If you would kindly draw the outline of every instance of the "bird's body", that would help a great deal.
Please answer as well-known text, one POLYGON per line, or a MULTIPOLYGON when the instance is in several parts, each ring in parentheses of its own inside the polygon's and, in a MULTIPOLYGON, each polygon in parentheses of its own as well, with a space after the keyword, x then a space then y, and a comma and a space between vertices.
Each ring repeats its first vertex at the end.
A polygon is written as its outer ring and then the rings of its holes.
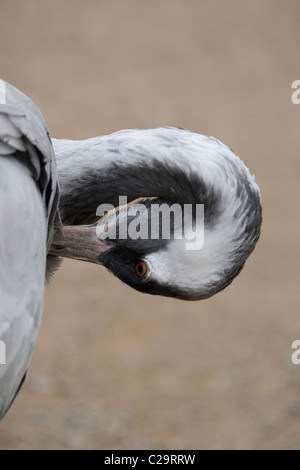
POLYGON ((39 191, 32 179, 30 173, 25 166, 13 157, 0 157, 0 209, 1 231, 0 248, 1 258, 0 281, 0 338, 6 346, 6 353, 5 364, 0 365, 0 417, 4 414, 24 377, 28 368, 35 344, 41 322, 44 299, 45 271, 46 267, 46 242, 47 236, 44 209, 39 191), (13 198, 10 193, 14 187, 13 198))
POLYGON ((143 130, 127 130, 83 141, 51 140, 44 119, 33 103, 19 91, 0 80, 0 340, 6 343, 6 364, 0 364, 0 419, 4 416, 16 393, 28 368, 41 322, 45 281, 58 266, 62 256, 102 264, 127 284, 139 291, 189 300, 207 298, 225 288, 241 270, 259 237, 262 218, 259 189, 246 167, 232 151, 218 140, 197 133, 171 127, 143 130), (156 204, 159 211, 163 206, 169 208, 170 238, 163 236, 162 223, 159 218, 157 230, 153 230, 152 210, 156 204), (204 206, 204 239, 197 249, 186 248, 197 228, 197 206, 204 206), (183 212, 188 206, 191 211, 190 226, 183 226, 184 216, 179 227, 170 215, 170 211, 174 204, 183 212), (132 222, 140 229, 148 224, 155 236, 129 237, 132 222), (96 224, 99 218, 98 207, 105 203, 118 209, 104 215, 100 232, 96 224), (132 210, 140 203, 139 221, 132 221, 132 210), (56 158, 61 201, 58 206, 58 187, 54 154, 56 158), (121 236, 121 224, 126 224, 127 236, 121 236), (126 196, 126 204, 120 207, 120 196, 126 196))
POLYGON ((0 364, 0 419, 5 415, 25 376, 30 363, 42 319, 47 252, 51 244, 54 228, 54 222, 57 212, 58 191, 53 152, 46 125, 39 111, 27 97, 7 83, 0 81, 0 339, 5 345, 5 364, 0 364))

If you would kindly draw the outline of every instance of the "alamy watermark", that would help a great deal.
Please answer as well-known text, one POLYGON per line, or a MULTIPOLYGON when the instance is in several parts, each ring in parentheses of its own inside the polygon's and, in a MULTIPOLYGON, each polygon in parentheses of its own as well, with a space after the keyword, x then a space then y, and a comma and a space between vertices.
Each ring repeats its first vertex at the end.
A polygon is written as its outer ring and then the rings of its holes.
POLYGON ((97 235, 101 240, 110 239, 129 239, 133 240, 142 239, 152 239, 150 240, 162 239, 167 240, 173 238, 174 240, 185 239, 185 250, 198 250, 202 248, 204 243, 204 204, 187 204, 181 205, 177 203, 170 205, 166 203, 156 203, 152 200, 146 204, 144 202, 128 203, 127 196, 119 196, 119 204, 117 208, 110 204, 101 204, 97 209, 96 215, 101 217, 107 215, 97 223, 97 235))
POLYGON ((4 341, 0 340, 0 365, 5 365, 6 363, 6 345, 4 341))
POLYGON ((299 365, 300 363, 300 340, 294 340, 291 346, 292 349, 295 349, 291 356, 291 360, 294 365, 299 365))
POLYGON ((292 82, 291 88, 296 89, 293 93, 292 92, 291 99, 292 103, 296 105, 300 103, 300 80, 296 80, 292 82))

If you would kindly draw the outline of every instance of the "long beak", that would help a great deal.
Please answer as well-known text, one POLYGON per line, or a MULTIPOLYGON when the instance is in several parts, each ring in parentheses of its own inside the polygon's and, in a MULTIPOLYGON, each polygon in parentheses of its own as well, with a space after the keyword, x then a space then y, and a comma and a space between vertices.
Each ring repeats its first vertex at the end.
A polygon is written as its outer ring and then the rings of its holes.
POLYGON ((48 254, 90 262, 98 264, 102 264, 99 259, 99 256, 104 252, 110 249, 111 247, 98 238, 96 231, 96 225, 76 225, 72 226, 64 226, 56 229, 50 249, 48 254))

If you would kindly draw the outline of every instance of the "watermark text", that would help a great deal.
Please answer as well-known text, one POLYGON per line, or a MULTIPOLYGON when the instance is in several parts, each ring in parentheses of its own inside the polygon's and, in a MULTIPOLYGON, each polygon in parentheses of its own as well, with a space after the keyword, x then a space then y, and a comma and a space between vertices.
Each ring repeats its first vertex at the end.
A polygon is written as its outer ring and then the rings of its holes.
POLYGON ((147 204, 142 202, 130 203, 128 204, 126 196, 119 196, 119 205, 116 209, 112 204, 101 204, 97 209, 96 215, 103 218, 97 223, 97 235, 101 240, 110 239, 129 239, 133 240, 142 239, 148 239, 155 240, 159 239, 168 240, 172 238, 173 240, 185 239, 185 250, 200 250, 204 244, 204 204, 185 204, 181 205, 176 203, 170 205, 166 203, 156 203, 153 200, 147 204))
POLYGON ((294 365, 299 365, 300 363, 300 340, 294 340, 291 346, 292 349, 295 349, 291 356, 291 360, 294 365))
POLYGON ((291 88, 296 89, 292 94, 291 96, 291 100, 293 104, 298 105, 300 102, 300 80, 296 80, 292 82, 291 88))

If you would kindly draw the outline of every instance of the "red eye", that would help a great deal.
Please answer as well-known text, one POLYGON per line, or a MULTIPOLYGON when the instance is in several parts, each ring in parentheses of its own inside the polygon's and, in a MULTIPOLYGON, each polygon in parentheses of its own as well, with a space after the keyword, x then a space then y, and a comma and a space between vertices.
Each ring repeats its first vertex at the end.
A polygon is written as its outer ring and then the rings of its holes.
POLYGON ((148 267, 145 261, 138 261, 135 266, 135 270, 136 274, 140 277, 144 277, 148 272, 148 267))

